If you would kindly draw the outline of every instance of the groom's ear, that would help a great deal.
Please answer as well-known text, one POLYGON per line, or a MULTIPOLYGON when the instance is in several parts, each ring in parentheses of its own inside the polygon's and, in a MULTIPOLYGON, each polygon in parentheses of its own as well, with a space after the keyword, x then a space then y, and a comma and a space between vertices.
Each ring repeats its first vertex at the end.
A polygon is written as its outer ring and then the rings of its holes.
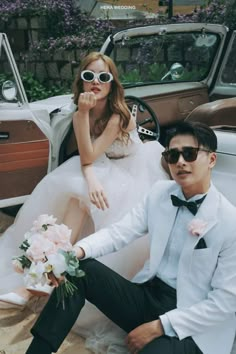
POLYGON ((210 155, 210 160, 209 167, 212 169, 215 165, 217 160, 217 156, 216 152, 211 152, 210 155))
POLYGON ((171 175, 168 163, 166 162, 163 156, 161 158, 161 164, 165 172, 169 175, 170 179, 173 179, 171 175))

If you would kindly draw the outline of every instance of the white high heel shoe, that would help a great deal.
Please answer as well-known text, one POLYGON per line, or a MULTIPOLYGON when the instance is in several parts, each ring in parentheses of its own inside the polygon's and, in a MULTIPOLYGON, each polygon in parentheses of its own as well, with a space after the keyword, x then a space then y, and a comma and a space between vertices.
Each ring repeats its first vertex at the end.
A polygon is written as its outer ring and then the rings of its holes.
POLYGON ((53 286, 49 286, 48 284, 43 285, 37 284, 38 285, 33 285, 26 288, 26 290, 30 292, 32 295, 37 296, 47 296, 51 294, 54 288, 53 286))
POLYGON ((21 296, 15 293, 11 292, 3 295, 0 295, 0 309, 11 309, 15 308, 22 309, 24 308, 28 301, 28 300, 21 296))
MULTIPOLYGON (((17 308, 23 310, 27 303, 29 302, 29 298, 26 298, 16 293, 12 292, 6 294, 0 295, 0 310, 3 309, 12 309, 17 308)), ((46 296, 50 295, 53 290, 54 287, 46 284, 44 285, 36 284, 38 285, 26 287, 26 290, 29 291, 32 295, 40 297, 42 296, 46 296)))

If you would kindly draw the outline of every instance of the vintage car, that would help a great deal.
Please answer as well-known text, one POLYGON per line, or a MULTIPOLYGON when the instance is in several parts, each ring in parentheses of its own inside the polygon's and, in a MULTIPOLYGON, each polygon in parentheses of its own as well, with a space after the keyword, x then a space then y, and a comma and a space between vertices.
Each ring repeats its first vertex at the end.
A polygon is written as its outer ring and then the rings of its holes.
MULTIPOLYGON (((236 50, 236 39, 235 32, 230 32, 225 26, 200 23, 157 25, 126 29, 109 36, 100 51, 112 57, 117 65, 120 77, 125 89, 128 105, 136 103, 138 107, 138 121, 137 128, 144 143, 150 139, 158 139, 164 144, 165 132, 174 122, 185 119, 205 122, 215 129, 219 141, 218 154, 218 162, 213 175, 214 182, 236 206, 236 64, 235 60, 236 50)), ((78 153, 71 125, 72 111, 73 113, 72 95, 59 96, 36 102, 29 103, 6 34, 0 34, 0 56, 9 64, 0 67, 10 78, 2 84, 0 98, 0 208, 12 207, 23 203, 36 185, 44 176, 74 154, 78 153)))

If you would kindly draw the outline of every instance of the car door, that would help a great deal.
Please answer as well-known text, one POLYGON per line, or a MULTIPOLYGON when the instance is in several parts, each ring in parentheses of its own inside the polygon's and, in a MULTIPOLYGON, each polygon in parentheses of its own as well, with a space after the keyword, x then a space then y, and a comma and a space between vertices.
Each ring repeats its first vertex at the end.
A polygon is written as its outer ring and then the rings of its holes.
POLYGON ((2 91, 0 95, 0 208, 23 203, 27 197, 32 191, 37 184, 47 173, 50 168, 51 155, 50 146, 50 141, 52 134, 50 126, 50 119, 49 114, 46 110, 36 111, 30 109, 21 79, 6 35, 0 33, 0 81, 2 91))

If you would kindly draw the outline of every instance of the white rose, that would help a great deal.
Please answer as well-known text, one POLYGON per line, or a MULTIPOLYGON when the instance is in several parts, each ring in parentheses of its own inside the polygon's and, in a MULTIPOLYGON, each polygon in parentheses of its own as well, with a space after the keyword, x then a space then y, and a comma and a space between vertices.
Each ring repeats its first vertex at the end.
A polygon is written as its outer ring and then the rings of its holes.
POLYGON ((29 269, 25 271, 25 275, 24 279, 26 286, 28 286, 35 285, 39 283, 44 284, 46 280, 45 275, 44 277, 45 269, 45 264, 42 262, 36 262, 38 263, 33 262, 32 263, 29 269))
POLYGON ((48 256, 48 259, 46 263, 45 261, 45 268, 47 272, 48 272, 52 271, 57 279, 58 278, 67 270, 67 265, 65 261, 65 257, 62 254, 58 253, 56 254, 52 254, 48 256))

